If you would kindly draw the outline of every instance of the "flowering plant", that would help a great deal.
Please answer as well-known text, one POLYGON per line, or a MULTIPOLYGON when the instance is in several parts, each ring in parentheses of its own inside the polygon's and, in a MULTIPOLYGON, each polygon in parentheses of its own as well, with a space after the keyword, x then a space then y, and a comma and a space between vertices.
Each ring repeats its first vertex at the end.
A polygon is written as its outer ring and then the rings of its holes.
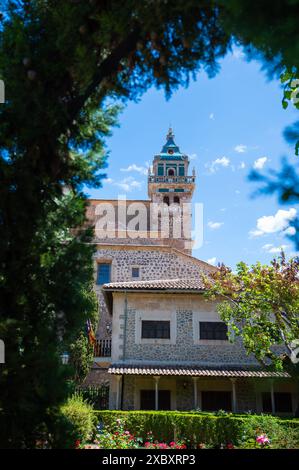
POLYGON ((148 449, 186 449, 186 446, 184 442, 179 441, 175 442, 173 441, 168 444, 164 442, 152 442, 148 441, 144 443, 144 447, 148 449))
POLYGON ((142 441, 140 438, 136 437, 127 430, 125 428, 125 423, 122 419, 117 419, 115 429, 105 431, 102 427, 98 428, 98 432, 94 441, 94 444, 92 448, 122 449, 139 448, 142 441))
POLYGON ((257 435, 256 440, 257 444, 261 445, 263 447, 268 446, 266 445, 270 445, 270 440, 267 436, 266 434, 262 434, 258 436, 257 435))

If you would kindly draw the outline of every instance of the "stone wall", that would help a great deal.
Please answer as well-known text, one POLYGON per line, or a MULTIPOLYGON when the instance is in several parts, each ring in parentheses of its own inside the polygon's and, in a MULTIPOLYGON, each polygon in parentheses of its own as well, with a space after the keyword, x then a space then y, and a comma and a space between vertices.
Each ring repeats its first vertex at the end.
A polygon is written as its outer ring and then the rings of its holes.
POLYGON ((192 410, 194 407, 194 400, 193 383, 191 379, 184 377, 180 377, 182 378, 174 379, 175 381, 176 379, 176 409, 180 411, 188 410, 192 410))
POLYGON ((126 410, 133 410, 135 409, 134 405, 134 401, 135 381, 135 377, 133 376, 124 376, 123 383, 123 409, 126 410))
MULTIPOLYGON (((96 280, 97 263, 103 262, 107 262, 111 263, 111 282, 124 281, 132 281, 132 267, 138 266, 140 269, 140 276, 137 280, 170 279, 182 278, 193 279, 198 278, 202 272, 207 272, 215 268, 190 256, 169 247, 149 246, 124 246, 100 245, 94 255, 95 279, 96 280)), ((97 334, 98 337, 103 339, 109 337, 106 326, 112 322, 111 314, 108 311, 100 286, 95 285, 95 290, 98 297, 100 322, 97 334)))
POLYGON ((183 364, 214 367, 225 366, 239 366, 257 365, 255 358, 246 354, 240 338, 236 339, 234 343, 227 341, 211 341, 205 340, 199 341, 196 335, 195 327, 199 319, 214 321, 220 320, 216 310, 216 303, 205 300, 201 294, 189 294, 127 293, 127 319, 125 323, 125 315, 124 294, 118 292, 114 297, 114 313, 113 324, 112 357, 113 362, 125 361, 131 364, 157 364, 162 363, 170 365, 183 364), (149 319, 169 318, 171 325, 171 331, 174 325, 175 331, 174 336, 176 340, 139 340, 138 335, 138 323, 145 319, 149 319), (125 357, 123 358, 124 339, 125 337, 125 357))
POLYGON ((237 407, 237 411, 256 411, 257 409, 256 389, 255 385, 255 381, 252 379, 238 379, 236 382, 237 407))
POLYGON ((94 387, 102 385, 106 385, 109 384, 110 379, 110 375, 107 371, 107 367, 102 369, 96 366, 92 368, 82 384, 81 383, 82 387, 94 387))
MULTIPOLYGON (((162 245, 173 246, 187 253, 191 254, 192 245, 191 240, 191 216, 188 211, 183 217, 182 208, 175 204, 170 207, 161 207, 157 211, 157 204, 153 205, 150 200, 98 200, 90 199, 87 207, 86 214, 87 220, 86 225, 93 226, 95 235, 94 242, 99 244, 106 243, 110 243, 130 245, 132 244, 147 245, 162 245), (177 235, 173 236, 174 231, 177 235), (189 223, 185 223, 187 219, 189 223)), ((190 201, 190 196, 180 196, 182 204, 190 201)), ((159 194, 159 198, 164 196, 159 194)))

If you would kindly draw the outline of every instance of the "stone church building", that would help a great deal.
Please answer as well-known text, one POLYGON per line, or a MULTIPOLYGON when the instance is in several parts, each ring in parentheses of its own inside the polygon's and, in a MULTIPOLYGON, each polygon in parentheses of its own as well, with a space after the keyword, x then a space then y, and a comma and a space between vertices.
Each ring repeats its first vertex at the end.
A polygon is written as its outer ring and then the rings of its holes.
POLYGON ((159 409, 186 410, 197 409, 212 411, 220 409, 237 412, 251 411, 290 414, 294 413, 297 400, 296 391, 287 374, 262 371, 253 356, 246 355, 240 339, 230 344, 227 338, 227 327, 220 319, 215 308, 218 302, 204 299, 201 274, 211 272, 217 268, 192 256, 191 225, 192 213, 190 209, 196 182, 195 171, 190 172, 188 156, 182 153, 175 142, 171 128, 161 152, 154 157, 148 176, 148 200, 90 200, 87 217, 95 225, 95 288, 99 301, 100 318, 93 366, 84 384, 98 386, 109 381, 109 408, 114 409, 159 409))

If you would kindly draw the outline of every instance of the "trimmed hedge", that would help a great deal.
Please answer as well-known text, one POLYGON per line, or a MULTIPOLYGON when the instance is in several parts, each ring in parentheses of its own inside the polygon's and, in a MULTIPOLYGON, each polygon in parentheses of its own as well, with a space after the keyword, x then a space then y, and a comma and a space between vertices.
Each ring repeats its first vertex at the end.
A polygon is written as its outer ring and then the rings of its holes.
POLYGON ((201 442, 213 446, 219 446, 226 443, 231 442, 235 444, 239 444, 247 439, 253 438, 256 432, 260 431, 267 433, 271 436, 276 433, 285 433, 287 429, 294 429, 298 431, 298 440, 299 438, 299 419, 280 419, 276 417, 265 415, 237 415, 231 414, 219 415, 211 413, 191 412, 161 411, 121 411, 103 410, 94 412, 106 430, 113 432, 116 428, 116 419, 120 419, 124 420, 126 429, 137 436, 146 439, 147 432, 152 431, 155 439, 160 441, 169 442, 178 438, 188 440, 192 444, 201 442))

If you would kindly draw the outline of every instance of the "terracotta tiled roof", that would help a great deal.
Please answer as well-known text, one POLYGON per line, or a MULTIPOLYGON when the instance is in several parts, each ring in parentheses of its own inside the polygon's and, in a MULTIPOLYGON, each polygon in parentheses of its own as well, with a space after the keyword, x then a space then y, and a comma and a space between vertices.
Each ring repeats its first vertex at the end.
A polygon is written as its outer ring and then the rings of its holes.
POLYGON ((104 290, 121 290, 125 289, 132 290, 162 290, 197 291, 203 291, 205 288, 203 282, 199 279, 168 279, 164 280, 158 280, 140 281, 118 282, 113 282, 108 284, 104 284, 103 287, 104 290))
POLYGON ((275 378, 286 378, 290 377, 288 373, 284 372, 275 372, 259 370, 231 369, 216 369, 189 367, 185 367, 181 366, 177 367, 169 366, 134 366, 112 365, 108 370, 109 374, 123 375, 157 375, 180 376, 209 377, 238 377, 275 378))

